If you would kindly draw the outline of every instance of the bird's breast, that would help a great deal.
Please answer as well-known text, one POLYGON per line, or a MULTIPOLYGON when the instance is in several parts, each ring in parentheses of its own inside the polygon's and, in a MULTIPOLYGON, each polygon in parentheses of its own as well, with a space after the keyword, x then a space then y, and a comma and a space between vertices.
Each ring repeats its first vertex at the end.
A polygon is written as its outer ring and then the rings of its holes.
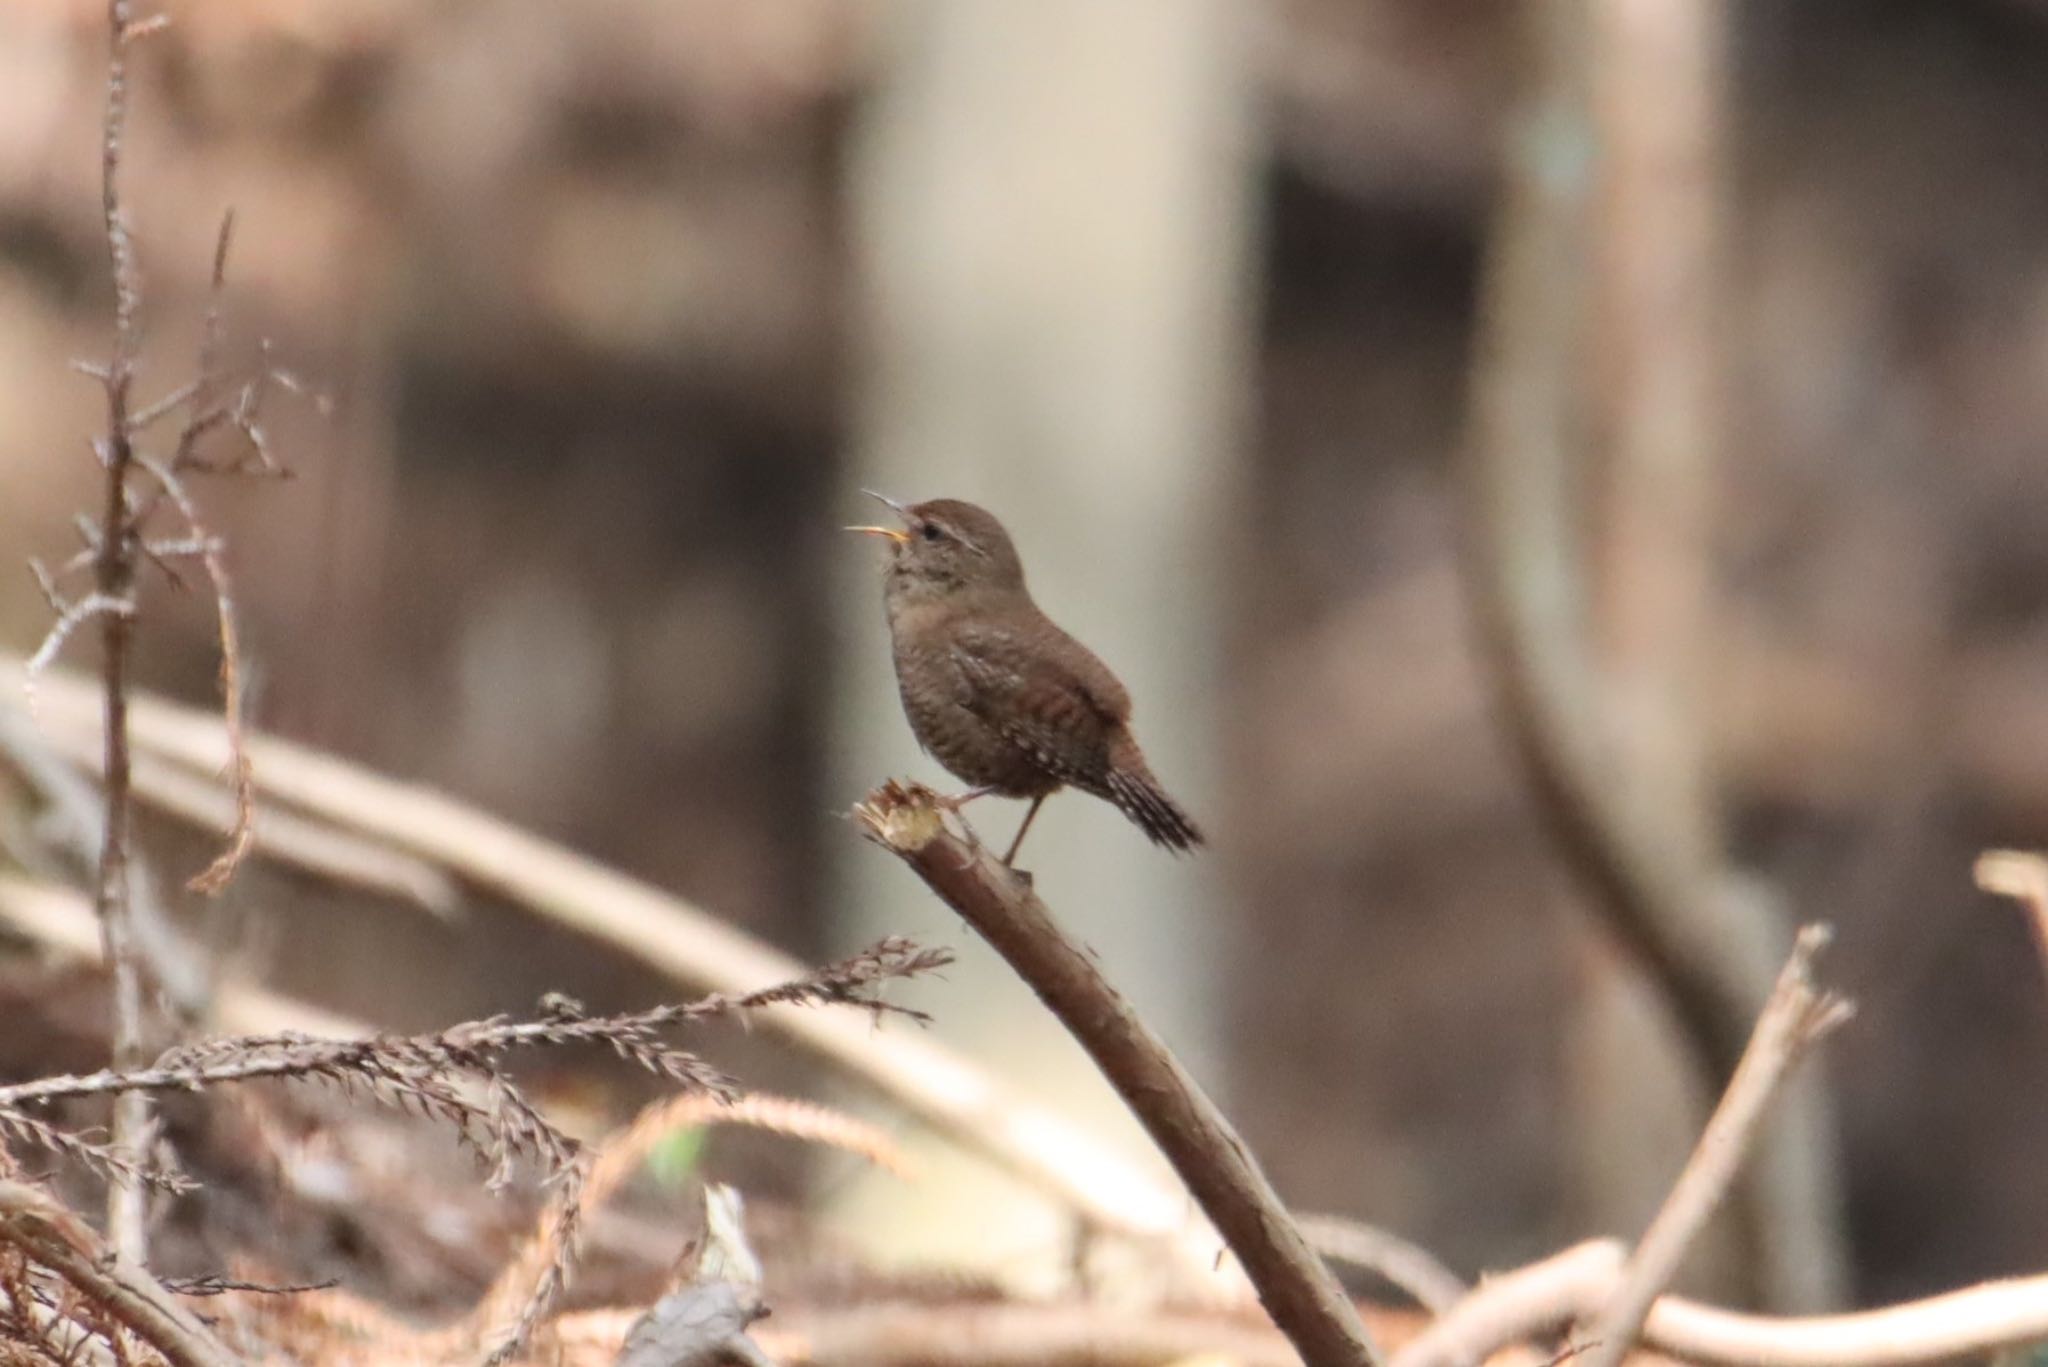
POLYGON ((969 675, 956 648, 958 621, 948 615, 916 613, 892 623, 895 663, 903 709, 919 744, 949 771, 971 785, 988 786, 1012 796, 1029 796, 1047 792, 1059 784, 992 719, 985 695, 989 681, 969 675))

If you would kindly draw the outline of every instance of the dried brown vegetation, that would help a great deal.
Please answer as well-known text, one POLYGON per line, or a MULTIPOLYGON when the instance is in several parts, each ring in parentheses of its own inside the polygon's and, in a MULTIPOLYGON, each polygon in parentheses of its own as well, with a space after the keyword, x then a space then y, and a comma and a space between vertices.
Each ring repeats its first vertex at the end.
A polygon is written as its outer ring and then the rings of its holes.
MULTIPOLYGON (((642 916, 657 900, 447 807, 398 805, 325 756, 299 756, 319 779, 283 798, 265 790, 242 719, 247 683, 226 551, 194 491, 201 478, 283 475, 263 422, 266 395, 301 388, 260 343, 238 351, 225 322, 232 216, 216 234, 193 378, 156 398, 139 397, 145 299, 123 184, 131 50, 160 25, 111 0, 100 212, 114 285, 111 356, 87 370, 104 388, 107 428, 94 445, 104 496, 69 560, 31 568, 55 618, 23 676, 52 686, 59 653, 97 628, 99 726, 90 755, 0 732, 6 767, 66 815, 70 844, 88 846, 110 1011, 100 1046, 111 1066, 0 1082, 0 1364, 351 1362, 1160 1364, 1214 1354, 1242 1364, 1363 1362, 1428 1363, 1666 1360, 1847 1366, 1938 1361, 2048 1337, 2048 1282, 2019 1279, 1859 1314, 1776 1319, 1728 1313, 1668 1291, 1708 1216, 1727 1199, 1796 1063, 1848 1013, 1812 976, 1825 935, 1803 933, 1769 993, 1769 960, 1715 943, 1708 871, 1678 863, 1714 841, 1622 798, 1601 776, 1603 709, 1576 710, 1585 681, 1544 674, 1545 651, 1577 649, 1511 590, 1577 572, 1562 536, 1529 516, 1562 488, 1503 483, 1545 474, 1527 442, 1568 457, 1570 376, 1557 370, 1575 230, 1531 203, 1503 226, 1482 388, 1481 544, 1496 572, 1502 671, 1529 673, 1509 694, 1544 802, 1693 1034, 1694 1051, 1728 1088, 1662 1209, 1634 1247, 1598 1240, 1467 1287, 1430 1255, 1378 1230, 1291 1217, 1230 1125, 1019 876, 949 830, 922 789, 889 784, 857 813, 869 832, 998 947, 1101 1065, 1215 1225, 1159 1220, 1160 1194, 944 1054, 875 1035, 887 984, 943 968, 949 956, 893 939, 845 961, 757 986, 768 955, 718 939, 676 917, 642 916), (922 1283, 869 1270, 812 1230, 783 1231, 762 1286, 704 1258, 703 1244, 744 1234, 713 1229, 683 1258, 627 1210, 655 1152, 679 1133, 722 1124, 782 1135, 900 1172, 909 1168, 888 1131, 817 1104, 748 1092, 679 1035, 722 1021, 764 1022, 1027 1179, 1071 1212, 1082 1244, 1121 1239, 1180 1278, 1132 1306, 1097 1297, 1083 1268, 1070 1293, 1033 1301, 981 1284, 922 1283), (503 889, 674 974, 754 983, 638 1012, 594 1012, 552 996, 529 1018, 494 1016, 413 1034, 278 1029, 174 1039, 212 995, 154 894, 132 809, 143 800, 219 826, 223 844, 188 886, 213 895, 257 855, 445 912, 476 885, 503 889), (185 587, 190 573, 212 601, 223 712, 196 747, 137 740, 134 656, 147 580, 185 587), (601 1138, 578 1138, 575 1109, 532 1079, 537 1056, 607 1052, 662 1094, 601 1138), (233 1238, 237 1201, 280 1224, 312 1216, 348 1233, 345 1258, 233 1238), (1323 1264, 1348 1255, 1425 1305, 1427 1316, 1354 1304, 1323 1264), (180 1244, 225 1266, 175 1278, 151 1236, 198 1209, 201 1234, 180 1244), (470 1203, 450 1202, 432 1134, 453 1135, 479 1177, 470 1203), (1189 1274, 1223 1238, 1254 1290, 1189 1274), (70 764, 98 773, 98 806, 77 801, 70 764), (1510 551, 1529 551, 1538 574, 1514 576, 1510 551), (104 1232, 80 1212, 104 1189, 104 1232)), ((2037 856, 2000 852, 1979 864, 1981 886, 2020 898, 2042 930, 2048 870, 2037 856)), ((1647 587, 1619 616, 1667 629, 1701 607, 1698 583, 1647 587)), ((1655 531, 1658 508, 1637 505, 1632 535, 1655 531)), ((641 1200, 666 1236, 675 1203, 641 1200)), ((1699 361, 1665 356, 1685 383, 1699 361)))
MULTIPOLYGON (((405 1359, 510 1361, 522 1352, 557 1306, 573 1270, 585 1207, 609 1199, 659 1137, 691 1124, 730 1123, 765 1128, 894 1162, 887 1139, 825 1109, 744 1094, 725 1075, 663 1036, 670 1029, 777 1007, 859 1006, 877 1012, 904 1012, 873 995, 884 983, 941 968, 950 956, 893 941, 799 979, 738 998, 715 997, 623 1015, 590 1016, 556 1002, 538 1019, 470 1021, 429 1035, 339 1040, 292 1034, 202 1039, 172 1048, 148 1068, 48 1077, 0 1088, 0 1130, 117 1179, 185 1194, 197 1189, 190 1179, 40 1119, 35 1110, 68 1099, 142 1093, 203 1093, 226 1084, 278 1079, 323 1084, 443 1123, 476 1155, 489 1190, 503 1190, 524 1174, 550 1195, 547 1212, 473 1311, 456 1325, 421 1335, 346 1293, 298 1288, 288 1308, 264 1311, 265 1325, 295 1335, 300 1356, 323 1359, 306 1329, 338 1315, 382 1341, 380 1351, 405 1359), (682 1091, 589 1155, 506 1074, 503 1061, 511 1053, 574 1046, 602 1047, 682 1091)), ((172 1361, 227 1361, 218 1349, 209 1358, 176 1341, 185 1321, 156 1313, 165 1289, 138 1266, 109 1269, 96 1280, 80 1270, 103 1260, 96 1237, 51 1198, 16 1182, 0 1192, 15 1211, 0 1221, 0 1241, 15 1248, 30 1270, 68 1285, 85 1310, 61 1311, 62 1298, 31 1277, 11 1303, 17 1317, 50 1303, 82 1333, 103 1332, 81 1317, 101 1294, 122 1298, 108 1312, 172 1361), (69 1261, 51 1256, 60 1246, 78 1255, 69 1261)), ((228 1296, 273 1293, 216 1279, 182 1288, 184 1293, 228 1296)), ((260 1332, 241 1349, 261 1355, 260 1332)))

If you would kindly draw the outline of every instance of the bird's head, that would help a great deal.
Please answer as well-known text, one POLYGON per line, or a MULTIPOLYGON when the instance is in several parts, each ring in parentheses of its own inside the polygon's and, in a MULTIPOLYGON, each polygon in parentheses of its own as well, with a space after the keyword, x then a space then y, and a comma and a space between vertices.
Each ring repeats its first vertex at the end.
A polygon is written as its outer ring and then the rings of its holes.
POLYGON ((890 599, 907 603, 935 600, 974 590, 1024 590, 1022 563, 1008 534, 994 515, 976 505, 955 499, 938 499, 907 506, 868 491, 901 519, 902 527, 862 526, 847 529, 888 539, 890 543, 887 589, 890 599))

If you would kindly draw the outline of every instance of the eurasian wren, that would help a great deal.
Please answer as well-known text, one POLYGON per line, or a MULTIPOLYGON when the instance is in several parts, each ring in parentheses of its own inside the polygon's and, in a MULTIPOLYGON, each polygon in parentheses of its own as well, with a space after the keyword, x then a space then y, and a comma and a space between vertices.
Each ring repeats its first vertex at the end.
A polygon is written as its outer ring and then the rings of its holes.
POLYGON ((1065 785, 1078 788, 1114 804, 1155 842, 1180 852, 1203 842, 1197 826, 1154 777, 1130 729, 1131 703, 1126 689, 1101 660, 1042 613, 1026 587, 1023 566, 1008 533, 991 513, 965 501, 942 499, 905 506, 874 494, 903 520, 902 529, 872 526, 848 528, 891 540, 884 595, 901 698, 918 744, 971 788, 946 802, 954 806, 990 793, 1033 801, 1004 861, 1011 862, 1045 798, 1065 785))

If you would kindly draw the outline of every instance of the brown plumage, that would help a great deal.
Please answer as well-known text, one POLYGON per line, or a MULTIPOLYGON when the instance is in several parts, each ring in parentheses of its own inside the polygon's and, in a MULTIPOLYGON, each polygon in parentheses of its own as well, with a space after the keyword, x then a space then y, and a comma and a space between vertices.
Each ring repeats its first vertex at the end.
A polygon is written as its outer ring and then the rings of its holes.
POLYGON ((943 498, 906 507, 882 498, 903 520, 903 528, 853 527, 892 541, 884 593, 901 699, 919 745, 971 787, 956 803, 988 793, 1034 800, 1005 860, 1012 860, 1043 799, 1066 785, 1111 802, 1156 842, 1179 852, 1204 842, 1199 829, 1153 776, 1130 729, 1131 704, 1127 691, 1103 662, 1044 615, 1027 592, 1021 561, 1008 534, 993 515, 971 503, 943 498))

